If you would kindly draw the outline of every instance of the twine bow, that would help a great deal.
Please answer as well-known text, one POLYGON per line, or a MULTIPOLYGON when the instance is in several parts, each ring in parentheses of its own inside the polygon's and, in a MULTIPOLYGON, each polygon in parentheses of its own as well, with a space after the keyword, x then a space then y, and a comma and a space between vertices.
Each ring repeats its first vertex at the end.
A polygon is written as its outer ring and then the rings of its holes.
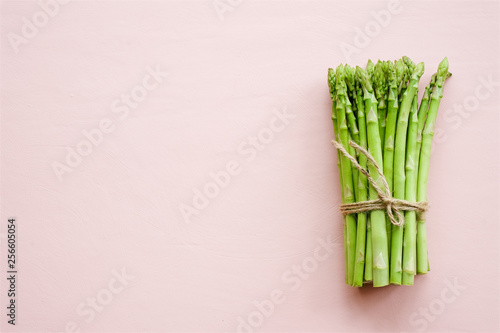
POLYGON ((370 153, 362 147, 358 145, 353 141, 349 141, 349 145, 367 157, 368 161, 372 163, 378 174, 383 184, 384 191, 370 175, 368 171, 361 167, 355 158, 349 154, 343 145, 332 139, 332 144, 364 175, 375 189, 378 195, 378 199, 366 201, 344 204, 340 205, 340 210, 343 215, 366 212, 377 210, 386 210, 388 216, 392 224, 399 226, 404 226, 404 216, 400 211, 415 211, 422 212, 428 209, 428 202, 411 202, 393 198, 387 181, 381 169, 370 153))

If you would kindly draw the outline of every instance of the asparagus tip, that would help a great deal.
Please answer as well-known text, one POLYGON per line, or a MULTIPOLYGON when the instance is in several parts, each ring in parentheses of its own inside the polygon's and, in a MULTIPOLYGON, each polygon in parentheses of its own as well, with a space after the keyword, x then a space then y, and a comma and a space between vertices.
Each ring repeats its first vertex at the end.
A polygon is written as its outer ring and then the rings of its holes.
POLYGON ((449 65, 447 57, 445 57, 441 62, 438 67, 438 75, 442 75, 443 76, 448 75, 445 73, 449 71, 448 70, 449 65))
POLYGON ((418 63, 416 67, 415 72, 420 78, 421 74, 422 76, 425 70, 425 67, 423 62, 419 62, 421 63, 418 63))

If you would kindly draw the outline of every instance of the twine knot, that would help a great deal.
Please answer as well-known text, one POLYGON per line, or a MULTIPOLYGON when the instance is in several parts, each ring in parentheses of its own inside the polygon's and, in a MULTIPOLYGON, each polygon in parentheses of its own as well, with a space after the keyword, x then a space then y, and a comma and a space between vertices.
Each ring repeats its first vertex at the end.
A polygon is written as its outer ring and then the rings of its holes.
POLYGON ((381 169, 371 154, 366 150, 352 141, 349 141, 349 145, 367 157, 367 160, 372 163, 379 176, 378 180, 374 180, 367 170, 361 167, 355 158, 349 154, 343 145, 332 139, 332 144, 364 175, 377 192, 379 199, 366 201, 350 203, 345 203, 340 206, 340 210, 343 215, 366 212, 377 210, 385 210, 392 224, 399 226, 404 226, 404 216, 401 211, 414 211, 423 212, 428 209, 428 202, 414 202, 393 198, 387 181, 381 169), (381 180, 384 190, 376 182, 381 180))

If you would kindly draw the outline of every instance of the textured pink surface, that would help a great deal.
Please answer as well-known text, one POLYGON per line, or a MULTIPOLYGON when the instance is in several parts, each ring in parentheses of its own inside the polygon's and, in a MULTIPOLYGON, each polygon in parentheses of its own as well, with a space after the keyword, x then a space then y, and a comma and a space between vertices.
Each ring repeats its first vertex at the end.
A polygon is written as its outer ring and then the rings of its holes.
POLYGON ((357 29, 369 28, 374 14, 388 9, 386 1, 224 1, 218 3, 225 11, 220 19, 212 1, 132 1, 72 2, 64 5, 42 26, 15 51, 10 39, 42 9, 35 1, 3 1, 1 5, 2 32, 1 71, 1 261, 1 332, 254 332, 499 331, 499 67, 499 1, 401 1, 383 26, 377 23, 368 42, 356 37, 357 29), (332 131, 326 69, 341 63, 364 65, 367 59, 395 59, 404 55, 426 63, 421 90, 444 56, 448 56, 453 77, 447 82, 438 120, 428 193, 432 206, 427 218, 431 274, 417 277, 414 286, 354 289, 344 284, 344 262, 335 151, 330 144, 332 131), (19 267, 16 327, 6 324, 6 235, 8 217, 17 218, 19 267), (53 169, 54 162, 64 163, 69 150, 78 147, 87 154, 59 179, 53 169), (204 192, 204 186, 214 198, 198 200, 188 224, 180 211, 193 204, 194 188, 204 192), (121 94, 148 94, 135 108, 123 106, 121 94), (92 132, 98 145, 86 146, 83 131, 92 132), (149 74, 157 69, 170 75, 155 81, 149 74), (348 43, 358 49, 350 55, 340 49, 348 43), (209 184, 218 172, 220 185, 209 184), (251 146, 258 135, 258 149, 251 146))

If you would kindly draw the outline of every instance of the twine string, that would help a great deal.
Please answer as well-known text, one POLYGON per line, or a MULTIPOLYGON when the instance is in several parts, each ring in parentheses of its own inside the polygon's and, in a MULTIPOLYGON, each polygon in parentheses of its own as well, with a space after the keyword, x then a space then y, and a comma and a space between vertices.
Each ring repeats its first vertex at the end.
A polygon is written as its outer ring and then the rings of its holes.
POLYGON ((339 209, 343 215, 358 213, 368 212, 376 210, 386 210, 392 224, 399 226, 404 226, 404 216, 401 211, 412 211, 423 212, 428 209, 428 202, 414 202, 393 198, 387 181, 380 167, 371 154, 367 150, 350 140, 349 145, 367 157, 367 161, 371 162, 377 172, 379 177, 375 181, 367 170, 360 166, 356 159, 348 153, 344 146, 333 139, 332 144, 364 175, 377 192, 378 199, 352 203, 342 204, 339 209), (382 182, 383 190, 376 182, 380 180, 382 182))

